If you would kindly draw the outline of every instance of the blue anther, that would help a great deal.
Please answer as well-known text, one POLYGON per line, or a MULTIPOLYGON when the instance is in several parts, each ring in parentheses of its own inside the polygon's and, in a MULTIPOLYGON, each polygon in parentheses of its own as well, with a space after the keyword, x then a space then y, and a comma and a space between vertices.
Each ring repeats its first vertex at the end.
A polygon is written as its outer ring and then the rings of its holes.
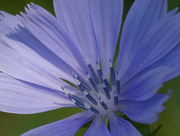
POLYGON ((116 92, 114 90, 114 105, 117 106, 118 106, 118 97, 116 92))
POLYGON ((107 98, 107 99, 111 99, 111 97, 107 88, 104 84, 103 82, 102 85, 102 86, 107 98))
POLYGON ((97 84, 101 83, 100 82, 92 66, 88 61, 88 60, 85 59, 86 62, 91 73, 93 78, 96 83, 97 84))
POLYGON ((100 114, 100 112, 96 109, 92 107, 90 107, 90 110, 95 113, 98 114, 100 114))
POLYGON ((67 97, 69 93, 62 87, 61 88, 62 90, 67 97))
POLYGON ((103 75, 101 69, 97 69, 98 73, 100 78, 102 78, 103 75))
POLYGON ((80 103, 76 101, 74 103, 78 106, 83 109, 87 110, 89 109, 86 109, 84 104, 82 103, 80 103))
POLYGON ((106 78, 102 77, 103 80, 105 85, 110 92, 112 91, 111 87, 109 83, 106 78))
POLYGON ((118 95, 120 92, 120 81, 118 80, 116 80, 116 91, 118 95))
POLYGON ((86 96, 93 104, 98 105, 97 101, 88 93, 87 95, 86 93, 86 96))
POLYGON ((84 87, 83 88, 82 84, 80 84, 78 85, 79 89, 83 91, 84 87))
POLYGON ((80 88, 86 96, 93 104, 98 105, 98 104, 94 98, 82 87, 84 86, 80 86, 80 88))
POLYGON ((76 81, 80 90, 84 92, 84 87, 83 87, 81 82, 76 78, 75 79, 76 81))
POLYGON ((68 96, 69 98, 81 103, 83 102, 75 96, 69 93, 68 92, 68 96))
POLYGON ((110 109, 108 107, 104 102, 105 101, 102 101, 101 97, 99 97, 99 101, 102 106, 105 110, 106 110, 110 109))
MULTIPOLYGON (((84 102, 80 100, 80 99, 73 95, 69 93, 62 87, 61 88, 64 92, 69 98, 71 101, 72 101, 79 107, 86 110, 90 110, 97 114, 101 113, 100 112, 94 108, 88 105, 84 102)), ((89 97, 92 97, 89 95, 88 96, 88 98, 90 98, 92 101, 94 100, 94 104, 97 103, 94 99, 89 97)), ((89 94, 87 92, 85 93, 89 94)))
POLYGON ((101 104, 104 109, 107 110, 108 110, 108 109, 107 105, 103 102, 101 104))
POLYGON ((79 99, 74 96, 75 95, 69 94, 68 93, 69 98, 78 106, 81 108, 85 109, 86 111, 87 109, 85 107, 84 103, 79 99))
POLYGON ((84 108, 84 106, 85 106, 83 101, 80 100, 80 99, 73 95, 69 93, 62 87, 61 88, 64 92, 66 95, 67 96, 68 96, 70 100, 74 102, 75 104, 81 108, 82 108, 86 110, 88 109, 84 108))
POLYGON ((73 78, 76 79, 77 77, 77 75, 76 74, 72 72, 73 78))
POLYGON ((61 88, 64 92, 64 88, 62 87, 61 88))
POLYGON ((97 71, 100 78, 101 79, 103 75, 103 74, 99 66, 98 62, 96 63, 97 65, 97 71))
POLYGON ((91 91, 91 87, 83 80, 78 77, 77 78, 80 82, 83 87, 90 92, 91 91))
POLYGON ((112 64, 111 59, 109 60, 111 65, 110 68, 111 77, 112 85, 115 85, 115 73, 114 68, 112 64))
POLYGON ((61 85, 61 89, 64 91, 65 91, 63 87, 61 85))
POLYGON ((89 81, 94 90, 98 93, 99 93, 99 91, 98 87, 97 87, 95 82, 94 81, 89 75, 90 74, 86 73, 89 81))
POLYGON ((82 86, 87 90, 90 92, 91 91, 91 87, 84 81, 80 78, 74 73, 72 71, 73 78, 77 81, 75 82, 79 82, 80 85, 77 86, 81 89, 81 85, 82 86))

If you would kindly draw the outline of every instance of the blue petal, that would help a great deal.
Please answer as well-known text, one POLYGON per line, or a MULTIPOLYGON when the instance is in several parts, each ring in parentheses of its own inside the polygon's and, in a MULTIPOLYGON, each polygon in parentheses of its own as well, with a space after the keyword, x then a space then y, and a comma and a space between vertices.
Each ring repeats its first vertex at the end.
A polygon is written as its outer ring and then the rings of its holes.
POLYGON ((71 34, 69 34, 73 39, 73 41, 80 52, 84 58, 88 59, 92 64, 94 68, 95 68, 97 60, 98 60, 98 50, 94 32, 91 18, 90 11, 90 1, 88 0, 75 0, 71 1, 65 0, 54 0, 54 6, 56 15, 59 22, 62 26, 64 28, 71 34))
POLYGON ((113 60, 119 34, 121 23, 123 11, 123 0, 91 0, 90 3, 91 14, 93 26, 96 37, 97 43, 99 50, 102 68, 104 74, 107 79, 109 79, 110 71, 108 65, 109 67, 109 59, 113 60))
MULTIPOLYGON (((30 4, 32 5, 28 5, 29 11, 27 8, 25 9, 27 14, 21 13, 23 17, 18 16, 21 22, 29 32, 30 32, 41 42, 50 50, 65 62, 66 62, 64 65, 70 64, 73 67, 78 67, 74 70, 76 70, 82 71, 82 67, 85 71, 87 69, 86 65, 84 61, 84 58, 79 51, 79 49, 74 45, 74 41, 73 36, 69 35, 68 31, 63 28, 60 24, 56 18, 47 11, 39 6, 38 6, 34 4, 30 4)), ((82 74, 86 75, 82 72, 81 76, 82 74)))
POLYGON ((145 124, 151 124, 158 120, 158 114, 162 112, 164 109, 164 107, 162 107, 163 103, 167 101, 169 97, 169 94, 156 94, 156 95, 149 99, 144 101, 120 101, 119 104, 119 110, 120 110, 126 114, 130 119, 136 122, 142 123, 145 124))
POLYGON ((90 127, 86 132, 84 135, 85 136, 111 136, 110 132, 109 131, 105 125, 103 121, 103 119, 102 115, 97 115, 99 116, 96 116, 93 122, 90 127))
POLYGON ((22 136, 64 136, 72 136, 78 131, 81 126, 90 121, 93 117, 93 113, 89 112, 81 112, 74 115, 59 121, 53 122, 53 123, 42 126, 29 131, 21 135, 22 136))
POLYGON ((167 54, 155 63, 153 63, 153 64, 142 71, 140 72, 142 73, 146 73, 148 71, 158 67, 164 66, 168 67, 172 69, 172 72, 166 77, 165 82, 170 80, 180 75, 180 58, 179 60, 180 56, 180 43, 178 43, 175 48, 174 48, 167 54))
MULTIPOLYGON (((9 39, 5 37, 1 37, 0 44, 1 49, 0 60, 1 58, 0 65, 0 70, 14 77, 30 82, 44 86, 55 89, 59 89, 62 84, 59 78, 59 77, 63 77, 68 74, 62 72, 61 70, 54 66, 45 59, 41 57, 36 53, 30 49, 25 45, 23 43, 12 40, 9 39), (18 51, 16 50, 15 49, 20 49, 18 51), (10 48, 14 46, 14 48, 10 48)), ((46 52, 40 52, 47 57, 46 52)), ((44 48, 37 48, 37 51, 42 51, 40 50, 44 48)), ((49 58, 51 59, 50 55, 49 58)), ((71 78, 70 75, 69 78, 71 78)))
POLYGON ((123 75, 127 68, 130 64, 133 58, 139 47, 141 42, 144 38, 145 36, 152 27, 167 11, 167 0, 135 0, 135 1, 130 10, 127 16, 123 27, 121 40, 119 54, 118 63, 117 67, 121 75, 123 75))
POLYGON ((124 76, 125 79, 131 78, 132 76, 133 75, 144 69, 157 61, 166 55, 170 51, 179 43, 180 39, 179 36, 180 38, 180 13, 177 14, 173 16, 173 14, 178 10, 174 10, 170 12, 169 13, 159 20, 159 22, 154 25, 149 32, 145 37, 139 46, 136 55, 135 55, 131 64, 127 70, 127 72, 124 76))
POLYGON ((159 67, 157 68, 152 70, 145 73, 140 74, 136 76, 132 79, 122 88, 122 92, 119 96, 121 100, 144 100, 148 99, 154 95, 162 85, 163 84, 165 80, 167 75, 168 75, 173 71, 167 67, 159 67))
POLYGON ((68 98, 63 95, 58 91, 43 87, 38 85, 32 84, 28 84, 24 82, 11 77, 3 73, 0 73, 0 87, 1 85, 0 94, 0 111, 12 113, 24 114, 37 113, 51 110, 63 107, 74 107, 75 105, 68 98))
POLYGON ((112 112, 108 113, 108 115, 110 123, 111 135, 114 136, 141 136, 141 135, 135 127, 127 121, 119 117, 112 112))
MULTIPOLYGON (((53 42, 50 44, 44 44, 35 37, 18 21, 16 17, 3 12, 4 18, 2 15, 2 20, 0 23, 1 29, 0 34, 2 34, 0 41, 1 52, 0 56, 1 60, 0 64, 0 70, 13 76, 17 78, 42 85, 46 85, 50 87, 57 86, 59 83, 58 78, 60 77, 67 80, 71 82, 75 82, 71 74, 73 70, 73 72, 80 73, 83 77, 82 71, 82 67, 75 61, 77 60, 65 51, 60 51, 60 45, 52 46, 53 42), (44 80, 47 83, 43 84, 44 80)), ((49 38, 44 38, 44 41, 51 41, 47 39, 49 38)), ((42 35, 39 37, 43 37, 42 35)))

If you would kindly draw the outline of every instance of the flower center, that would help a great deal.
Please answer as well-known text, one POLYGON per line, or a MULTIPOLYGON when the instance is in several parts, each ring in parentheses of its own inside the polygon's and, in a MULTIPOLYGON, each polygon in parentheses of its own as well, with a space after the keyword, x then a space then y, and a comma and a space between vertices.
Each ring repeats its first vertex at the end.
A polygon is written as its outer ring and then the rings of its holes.
POLYGON ((94 112, 96 114, 106 114, 106 112, 110 111, 114 111, 118 105, 118 95, 120 92, 120 81, 118 71, 115 76, 115 73, 114 68, 112 64, 111 60, 109 60, 110 64, 110 72, 111 86, 109 82, 106 78, 105 78, 101 69, 100 68, 99 63, 95 63, 97 64, 97 75, 96 73, 92 66, 86 58, 85 61, 88 67, 90 73, 86 72, 87 80, 88 78, 89 83, 88 83, 83 79, 79 77, 74 73, 72 74, 81 92, 84 94, 85 98, 86 99, 83 99, 77 96, 73 95, 68 92, 62 87, 62 90, 70 100, 74 102, 77 106, 83 109, 94 112))

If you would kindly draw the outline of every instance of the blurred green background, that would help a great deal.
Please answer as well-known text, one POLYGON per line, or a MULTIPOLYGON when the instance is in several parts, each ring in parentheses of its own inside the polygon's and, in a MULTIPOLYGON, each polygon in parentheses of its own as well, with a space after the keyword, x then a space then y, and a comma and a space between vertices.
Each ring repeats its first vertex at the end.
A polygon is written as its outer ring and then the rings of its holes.
MULTIPOLYGON (((60 109, 43 113, 28 115, 24 115, 12 114, 0 112, 0 136, 18 136, 23 133, 29 130, 39 126, 43 125, 62 119, 71 115, 77 112, 78 112, 78 110, 71 108, 63 108, 61 109, 60 109)), ((167 93, 170 88, 173 92, 169 101, 165 104, 166 108, 164 112, 160 114, 158 122, 154 123, 151 128, 155 128, 158 126, 162 124, 162 127, 158 133, 157 136, 180 136, 180 103, 180 77, 177 78, 172 80, 164 84, 164 85, 160 91, 160 92, 165 93, 167 93)), ((0 0, 0 10, 3 10, 12 14, 17 14, 21 11, 24 11, 24 6, 25 8, 26 4, 32 2, 36 4, 40 5, 49 11, 53 14, 54 14, 52 0, 0 0)), ((180 7, 180 0, 169 0, 168 3, 168 10, 170 10, 176 7, 180 7)), ((133 2, 133 0, 125 0, 125 15, 129 9, 129 8, 133 2)), ((84 133, 84 131, 87 129, 83 128, 75 135, 80 136, 84 133)))

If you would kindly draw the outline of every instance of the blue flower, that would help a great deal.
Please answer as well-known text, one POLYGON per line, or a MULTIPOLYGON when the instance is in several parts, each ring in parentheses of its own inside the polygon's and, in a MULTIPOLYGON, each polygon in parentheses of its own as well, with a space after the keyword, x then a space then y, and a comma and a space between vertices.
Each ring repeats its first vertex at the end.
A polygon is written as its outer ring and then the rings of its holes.
POLYGON ((115 52, 120 30, 123 11, 123 0, 54 0, 56 18, 44 9, 34 4, 30 4, 21 15, 14 16, 2 11, 0 17, 0 72, 0 105, 0 111, 21 114, 30 114, 43 112, 64 107, 73 107, 82 109, 82 111, 72 116, 62 120, 36 128, 25 133, 21 136, 46 136, 73 135, 85 124, 94 119, 84 136, 141 136, 140 132, 129 122, 116 114, 117 112, 125 115, 130 119, 136 122, 144 124, 150 124, 158 120, 158 114, 164 110, 163 103, 169 98, 169 94, 157 94, 158 89, 166 82, 180 75, 180 15, 176 9, 167 13, 167 0, 136 0, 132 6, 127 16, 123 26, 120 42, 119 53, 118 57, 115 56, 115 52), (108 118, 110 126, 110 132, 106 127, 104 119, 108 118))

